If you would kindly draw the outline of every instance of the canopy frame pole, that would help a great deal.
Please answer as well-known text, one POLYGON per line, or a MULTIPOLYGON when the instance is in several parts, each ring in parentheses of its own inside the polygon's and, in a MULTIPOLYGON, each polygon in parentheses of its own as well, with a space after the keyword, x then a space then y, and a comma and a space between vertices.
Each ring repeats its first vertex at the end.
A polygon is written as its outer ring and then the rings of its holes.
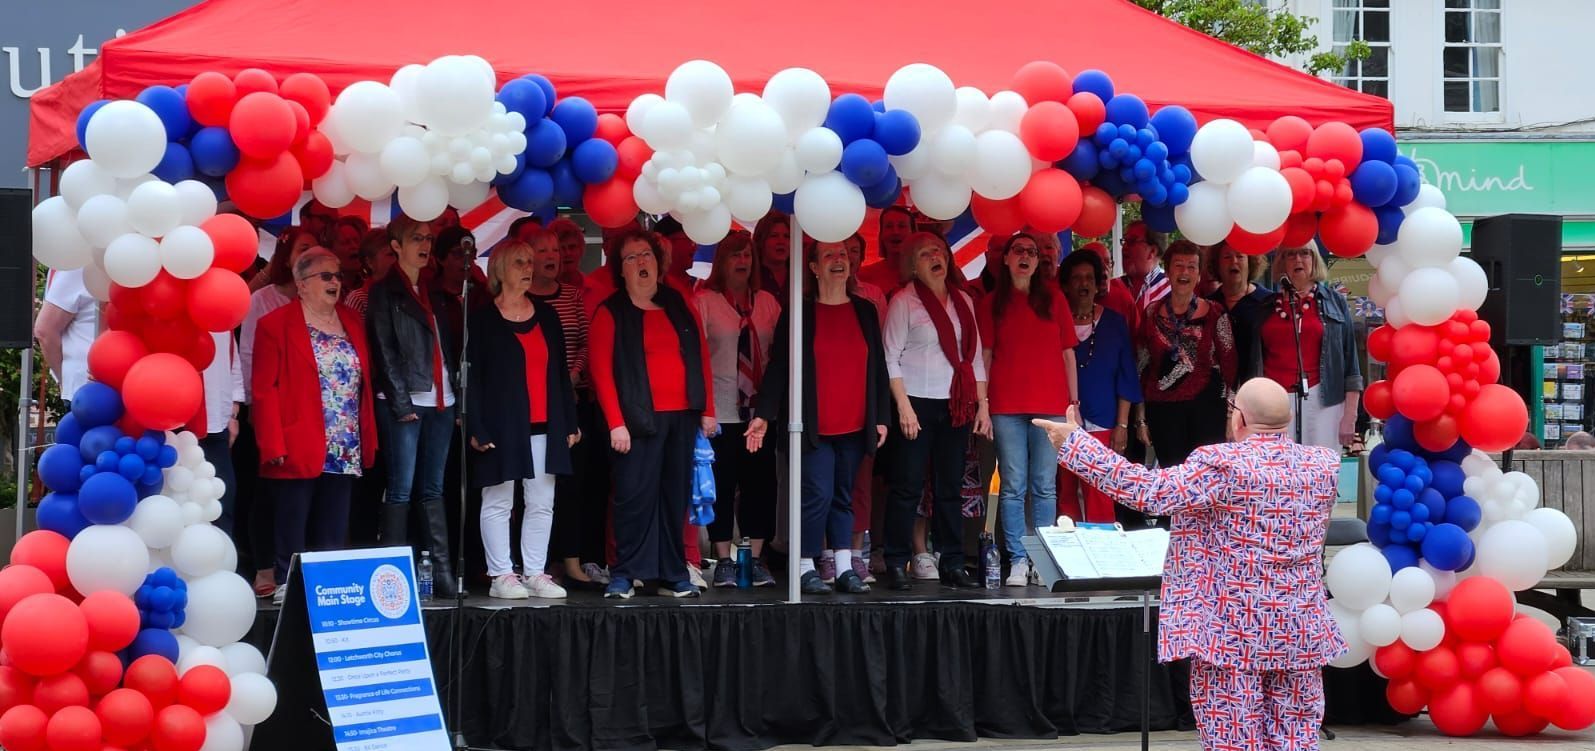
POLYGON ((795 213, 789 217, 790 248, 789 257, 787 314, 789 323, 789 358, 787 496, 788 547, 787 556, 788 603, 801 603, 800 564, 803 547, 801 520, 801 510, 803 423, 803 397, 804 393, 803 366, 804 323, 802 302, 803 286, 802 278, 803 252, 802 232, 795 213))
POLYGON ((1115 203, 1115 218, 1110 240, 1111 244, 1109 250, 1110 266, 1108 274, 1110 280, 1115 276, 1114 271, 1118 271, 1120 275, 1124 274, 1122 254, 1122 248, 1124 228, 1123 219, 1123 208, 1122 204, 1115 203))

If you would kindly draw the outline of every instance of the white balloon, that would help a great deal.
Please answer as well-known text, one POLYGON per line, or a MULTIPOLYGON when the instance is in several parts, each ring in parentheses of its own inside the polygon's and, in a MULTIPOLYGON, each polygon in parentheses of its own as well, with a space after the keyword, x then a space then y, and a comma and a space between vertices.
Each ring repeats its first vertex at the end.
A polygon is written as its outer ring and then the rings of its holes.
POLYGON ((349 156, 345 163, 344 176, 349 187, 361 198, 372 201, 389 197, 395 186, 382 173, 378 155, 363 153, 354 153, 349 156))
POLYGON ((778 113, 760 100, 745 100, 732 106, 715 130, 715 140, 720 163, 729 171, 748 176, 761 176, 779 165, 788 137, 785 124, 778 113))
POLYGON ((379 162, 384 178, 399 187, 411 187, 425 180, 430 175, 431 157, 426 147, 417 139, 405 136, 400 136, 389 141, 381 151, 379 162))
POLYGON ((841 242, 857 231, 862 224, 866 210, 865 200, 860 189, 839 172, 808 176, 798 188, 794 200, 795 216, 804 233, 820 242, 841 242))
POLYGON ((59 194, 74 211, 81 207, 85 201, 94 196, 114 193, 117 187, 116 177, 102 168, 91 159, 82 159, 71 164, 62 171, 59 184, 59 194))
POLYGON ((1406 567, 1393 575, 1389 597, 1390 604, 1401 614, 1409 613, 1429 606, 1436 596, 1436 584, 1432 577, 1423 569, 1416 567, 1406 567))
POLYGON ((1280 157, 1278 151, 1271 143, 1264 141, 1253 141, 1253 156, 1252 163, 1253 167, 1263 167, 1275 171, 1280 170, 1280 157))
POLYGON ((159 181, 152 181, 137 186, 131 193, 126 201, 129 221, 136 231, 153 238, 163 237, 181 222, 181 206, 175 186, 159 181))
POLYGON ((1434 584, 1434 601, 1441 601, 1445 600, 1458 581, 1456 572, 1439 570, 1431 566, 1425 561, 1419 561, 1419 568, 1429 575, 1434 584))
POLYGON ((39 262, 55 270, 67 270, 81 268, 93 260, 92 248, 79 230, 75 212, 63 196, 53 196, 34 207, 31 217, 34 256, 39 262))
POLYGON ((1531 510, 1523 517, 1523 521, 1535 527, 1544 536, 1548 569, 1557 569, 1567 563, 1573 555, 1577 541, 1577 531, 1574 524, 1564 512, 1555 509, 1542 507, 1531 510))
POLYGON ((338 131, 339 138, 355 152, 376 154, 392 139, 399 134, 404 122, 404 107, 394 89, 374 81, 357 81, 340 92, 327 117, 328 124, 338 131))
POLYGON ((151 172, 164 157, 167 144, 167 134, 163 123, 153 110, 141 103, 133 100, 112 100, 93 113, 86 127, 84 141, 86 151, 100 168, 116 178, 132 178, 151 172))
POLYGON ((1402 282, 1408 273, 1412 270, 1412 266, 1399 254, 1386 257, 1378 269, 1378 277, 1386 290, 1399 291, 1402 282))
POLYGON ((202 644, 219 647, 240 640, 253 625, 256 607, 254 592, 249 583, 231 571, 218 571, 209 575, 188 581, 188 606, 185 612, 186 618, 182 630, 202 644))
POLYGON ((1436 325, 1449 319, 1458 309, 1460 294, 1456 280, 1447 270, 1427 267, 1414 269, 1403 279, 1398 293, 1403 309, 1412 322, 1422 325, 1436 325))
POLYGON ((1460 253, 1463 240, 1462 229, 1457 219, 1442 208, 1426 208, 1412 212, 1405 217, 1398 232, 1398 241, 1401 257, 1414 267, 1434 266, 1445 267, 1460 253))
POLYGON ((780 115, 790 134, 802 133, 823 123, 831 103, 831 91, 826 81, 816 72, 803 68, 790 68, 778 72, 770 78, 763 89, 762 98, 780 115))
POLYGON ((1445 633, 1445 624, 1439 614, 1427 608, 1423 608, 1401 615, 1401 640, 1409 647, 1416 651, 1425 651, 1435 648, 1443 641, 1445 633))
POLYGON ((345 163, 340 160, 333 162, 326 173, 312 181, 312 193, 317 201, 331 208, 341 208, 352 202, 356 196, 354 189, 350 186, 345 163))
POLYGON ((218 712, 205 718, 205 733, 204 742, 199 751, 242 751, 245 744, 244 732, 239 722, 224 712, 218 712))
POLYGON ((937 171, 944 175, 962 177, 968 174, 974 166, 977 149, 977 139, 970 130, 960 125, 950 125, 937 132, 930 143, 931 162, 937 171))
POLYGON ((957 110, 957 99, 954 86, 950 78, 938 68, 924 63, 913 63, 894 72, 885 85, 883 98, 886 109, 905 109, 917 119, 922 132, 932 132, 951 122, 957 110))
POLYGON ((177 193, 180 210, 180 224, 197 226, 216 214, 218 204, 215 193, 205 184, 196 180, 185 180, 177 183, 174 187, 177 193))
POLYGON ((489 183, 473 181, 462 185, 450 182, 447 187, 449 205, 462 212, 475 208, 485 202, 489 196, 491 187, 489 183))
POLYGON ((111 280, 125 287, 140 287, 154 280, 161 270, 161 258, 157 241, 143 235, 130 232, 115 239, 107 246, 103 262, 105 272, 111 280))
POLYGON ((691 115, 684 106, 674 102, 662 101, 648 108, 643 120, 643 128, 639 133, 648 145, 656 151, 687 149, 691 144, 693 125, 691 115))
POLYGON ((901 180, 906 182, 919 179, 929 173, 932 169, 933 160, 931 147, 923 137, 919 144, 912 150, 906 154, 889 157, 889 161, 893 166, 901 180))
POLYGON ((259 649, 246 642, 237 642, 220 647, 226 663, 226 670, 230 677, 246 673, 258 673, 263 675, 266 671, 266 661, 259 649))
POLYGON ((1477 564, 1482 574, 1499 581, 1511 591, 1520 591, 1531 588, 1543 579, 1550 566, 1546 538, 1536 526, 1526 521, 1510 519, 1492 525, 1484 532, 1477 545, 1477 564))
POLYGON ((1229 185, 1227 206, 1234 224, 1251 233, 1262 234, 1274 231, 1289 217, 1292 201, 1292 195, 1289 183, 1277 170, 1264 166, 1254 166, 1247 169, 1229 185))
POLYGON ((1360 543, 1343 549, 1330 559, 1324 579, 1325 584, 1340 606, 1359 612, 1383 601, 1388 595, 1392 577, 1388 562, 1378 548, 1368 543, 1360 543))
POLYGON ((134 231, 129 219, 126 203, 120 198, 111 194, 101 194, 90 198, 78 209, 76 219, 77 227, 83 237, 92 247, 101 248, 109 247, 110 241, 134 231))
POLYGON ((196 640, 188 650, 180 650, 179 660, 176 667, 179 676, 200 665, 210 665, 226 671, 226 661, 221 651, 213 646, 199 644, 196 640))
POLYGON ((1368 286, 1369 296, 1375 304, 1382 308, 1388 304, 1391 296, 1389 291, 1385 288, 1383 283, 1377 273, 1368 277, 1368 286))
POLYGON ((421 222, 431 221, 442 215, 448 206, 449 190, 443 178, 432 177, 415 186, 399 188, 397 192, 398 201, 407 215, 421 222))
POLYGON ((1385 308, 1385 314, 1386 322, 1393 327, 1397 328, 1411 323, 1411 319, 1407 316, 1402 307, 1401 300, 1398 296, 1391 298, 1385 308))
POLYGON ((403 120, 413 123, 421 123, 424 119, 418 106, 419 98, 416 92, 416 84, 425 66, 413 63, 401 67, 392 76, 388 85, 401 103, 403 120))
POLYGON ((1222 185, 1205 181, 1190 186, 1188 200, 1175 208, 1176 225, 1186 238, 1199 245, 1213 245, 1225 239, 1233 228, 1234 222, 1229 213, 1227 189, 1222 185))
POLYGON ((1226 184, 1238 178, 1253 163, 1254 151, 1252 136, 1245 126, 1233 120, 1219 119, 1205 124, 1197 131, 1190 148, 1192 166, 1207 182, 1226 184))
POLYGON ((1459 256, 1451 261, 1447 268, 1456 281, 1459 294, 1458 302, 1461 307, 1470 310, 1476 310, 1481 307, 1488 293, 1488 279, 1480 266, 1468 256, 1459 256))
POLYGON ((232 676, 231 695, 225 713, 243 725, 256 725, 268 718, 274 709, 277 701, 275 686, 263 675, 258 673, 246 673, 232 676))
POLYGON ((987 128, 992 118, 992 108, 990 99, 981 89, 970 86, 966 86, 955 89, 956 107, 953 122, 977 133, 987 128))
POLYGON ((93 264, 87 264, 82 268, 84 286, 96 300, 103 303, 109 301, 109 290, 110 280, 108 276, 100 266, 93 264))
POLYGON ((467 58, 456 56, 445 56, 428 63, 416 78, 415 86, 416 106, 429 129, 447 135, 465 134, 485 126, 493 111, 494 95, 494 82, 490 76, 484 76, 479 66, 467 58))
POLYGON ((1348 609, 1337 598, 1329 601, 1330 611, 1349 650, 1330 662, 1332 666, 1344 668, 1353 667, 1368 660, 1373 650, 1361 633, 1360 622, 1361 611, 1348 609))
POLYGON ((788 148, 782 152, 779 163, 765 177, 770 186, 772 193, 783 194, 794 192, 801 184, 804 178, 804 172, 797 162, 795 150, 788 148))
POLYGON ((796 142, 795 151, 799 166, 808 172, 818 174, 835 170, 841 159, 844 147, 840 137, 833 131, 827 128, 815 127, 802 134, 796 142))
POLYGON ((716 244, 729 232, 731 224, 731 213, 729 208, 722 203, 717 203, 705 210, 695 211, 678 217, 686 234, 694 242, 700 244, 716 244))
POLYGON ((962 178, 949 176, 935 171, 912 182, 910 186, 910 198, 914 206, 931 218, 941 220, 951 220, 962 214, 968 207, 971 199, 972 191, 968 183, 962 178))
POLYGON ((761 178, 751 177, 729 176, 727 180, 727 191, 724 197, 725 203, 734 218, 742 222, 756 222, 769 212, 772 204, 773 196, 768 182, 761 178))
POLYGON ((90 525, 71 540, 66 558, 66 568, 69 579, 75 589, 83 595, 108 590, 131 596, 143 583, 148 568, 149 554, 144 542, 132 529, 119 525, 90 525))
POLYGON ((225 532, 206 523, 184 527, 170 547, 170 552, 175 568, 188 579, 205 577, 220 570, 226 557, 226 551, 232 544, 225 532))
POLYGON ((973 191, 988 199, 1003 200, 1017 196, 1029 180, 1032 172, 1032 160, 1027 148, 1017 135, 1001 130, 989 130, 976 137, 976 154, 974 166, 969 182, 973 191))
POLYGON ((143 174, 130 178, 117 179, 117 188, 115 194, 120 198, 126 201, 134 189, 146 183, 159 181, 152 174, 143 174))
POLYGON ((713 126, 731 108, 734 89, 729 75, 718 64, 705 60, 692 60, 679 65, 667 78, 665 89, 665 100, 682 104, 690 114, 695 127, 706 128, 713 126))
POLYGON ((189 500, 185 500, 181 505, 183 516, 183 521, 185 528, 200 525, 204 522, 202 506, 189 500))
POLYGON ((656 186, 646 179, 637 179, 633 185, 633 197, 641 211, 653 215, 659 215, 668 212, 671 207, 671 201, 661 196, 656 186))
POLYGON ((195 279, 210 268, 214 258, 214 245, 209 235, 199 228, 194 226, 185 225, 174 228, 161 240, 159 248, 161 265, 173 276, 180 279, 195 279))
POLYGON ((1373 647, 1383 647, 1395 642, 1402 634, 1402 616, 1397 610, 1389 605, 1381 603, 1372 606, 1363 611, 1359 618, 1359 627, 1363 640, 1373 647))
POLYGON ((1411 202, 1403 207, 1403 211, 1408 215, 1420 209, 1432 207, 1444 210, 1447 205, 1444 195, 1436 186, 1429 184, 1422 184, 1416 198, 1411 202))
POLYGON ((663 97, 652 93, 645 93, 633 99, 626 109, 625 118, 629 131, 634 134, 641 136, 644 131, 644 122, 648 111, 658 104, 664 101, 663 97))
POLYGON ((1017 133, 1022 119, 1029 107, 1023 96, 1015 92, 1004 90, 992 95, 989 108, 990 116, 988 124, 989 129, 1001 130, 1013 133, 1017 133))

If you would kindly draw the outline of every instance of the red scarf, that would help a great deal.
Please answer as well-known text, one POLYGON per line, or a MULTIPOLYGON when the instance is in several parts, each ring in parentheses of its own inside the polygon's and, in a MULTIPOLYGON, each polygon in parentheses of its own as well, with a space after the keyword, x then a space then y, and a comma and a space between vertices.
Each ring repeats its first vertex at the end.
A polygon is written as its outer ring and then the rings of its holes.
POLYGON ((927 286, 916 280, 913 284, 919 298, 935 326, 942 351, 954 370, 949 396, 949 410, 952 426, 959 427, 972 422, 978 411, 978 397, 973 367, 976 350, 976 325, 972 309, 957 291, 949 288, 947 293, 958 316, 962 342, 954 331, 951 319, 943 304, 927 286))

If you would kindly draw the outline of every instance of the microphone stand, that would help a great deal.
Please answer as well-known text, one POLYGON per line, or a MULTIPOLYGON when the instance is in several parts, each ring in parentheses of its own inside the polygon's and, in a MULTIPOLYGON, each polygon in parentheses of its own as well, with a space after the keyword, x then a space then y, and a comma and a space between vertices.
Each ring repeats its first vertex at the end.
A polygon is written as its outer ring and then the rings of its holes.
POLYGON ((1297 371, 1297 378, 1295 399, 1296 403, 1296 414, 1294 436, 1297 443, 1302 443, 1308 386, 1308 380, 1304 365, 1301 338, 1302 319, 1295 288, 1287 276, 1280 279, 1280 288, 1286 292, 1294 340, 1297 371))
POLYGON ((454 749, 465 749, 469 747, 463 731, 462 716, 464 667, 463 660, 463 619, 466 596, 465 528, 468 522, 468 487, 469 439, 466 418, 469 370, 470 366, 468 355, 470 294, 473 259, 467 266, 460 299, 462 320, 458 409, 458 428, 461 444, 459 471, 459 523, 454 547, 455 559, 454 569, 456 596, 450 640, 454 677, 449 699, 451 704, 452 744, 454 749))

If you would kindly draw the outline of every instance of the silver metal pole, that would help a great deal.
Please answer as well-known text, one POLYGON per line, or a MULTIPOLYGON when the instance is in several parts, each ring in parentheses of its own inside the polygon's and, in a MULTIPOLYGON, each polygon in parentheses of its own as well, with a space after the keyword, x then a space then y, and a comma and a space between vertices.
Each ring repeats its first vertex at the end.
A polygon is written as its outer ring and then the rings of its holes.
POLYGON ((1116 204, 1115 209, 1115 220, 1111 235, 1111 246, 1109 250, 1112 267, 1108 270, 1110 279, 1117 274, 1121 276, 1124 272, 1122 264, 1122 244, 1124 227, 1123 220, 1123 210, 1122 205, 1116 204))
POLYGON ((790 240, 787 313, 790 324, 789 334, 788 455, 788 551, 787 561, 788 601, 794 603, 801 602, 800 579, 800 564, 802 549, 801 509, 803 424, 803 320, 802 293, 803 245, 801 228, 794 214, 789 222, 790 240))

